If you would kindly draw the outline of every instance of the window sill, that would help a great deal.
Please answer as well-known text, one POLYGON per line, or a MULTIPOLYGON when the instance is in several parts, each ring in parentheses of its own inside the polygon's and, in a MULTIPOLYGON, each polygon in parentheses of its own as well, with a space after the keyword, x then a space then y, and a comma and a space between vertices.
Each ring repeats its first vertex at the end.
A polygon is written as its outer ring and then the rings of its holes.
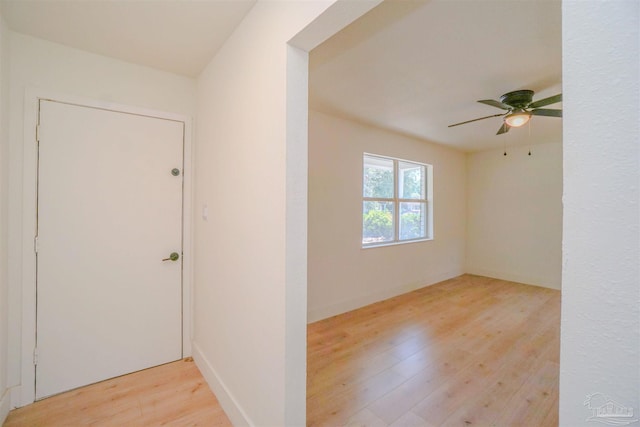
POLYGON ((434 239, 432 238, 424 238, 422 239, 407 240, 401 241, 388 242, 377 244, 370 244, 365 246, 361 246, 361 249, 367 249, 385 247, 391 246, 395 246, 422 242, 431 241, 434 239))

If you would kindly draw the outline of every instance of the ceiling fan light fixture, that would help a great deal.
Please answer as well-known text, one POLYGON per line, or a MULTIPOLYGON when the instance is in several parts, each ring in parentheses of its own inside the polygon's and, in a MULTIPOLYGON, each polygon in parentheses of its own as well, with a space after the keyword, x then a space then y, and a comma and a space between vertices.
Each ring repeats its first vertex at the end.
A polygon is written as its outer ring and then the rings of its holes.
POLYGON ((518 127, 522 126, 528 122, 531 118, 531 114, 523 110, 517 110, 507 115, 504 120, 509 127, 518 127))

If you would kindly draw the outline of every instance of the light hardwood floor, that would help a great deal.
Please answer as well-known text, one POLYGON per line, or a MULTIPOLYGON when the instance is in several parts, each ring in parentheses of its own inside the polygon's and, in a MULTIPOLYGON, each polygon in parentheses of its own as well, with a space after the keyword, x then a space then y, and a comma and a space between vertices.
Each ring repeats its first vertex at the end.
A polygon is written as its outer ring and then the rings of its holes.
POLYGON ((465 275, 348 313, 310 324, 308 330, 307 426, 506 426, 558 426, 558 402, 560 291, 469 275, 465 275))
POLYGON ((116 378, 60 394, 12 411, 5 422, 4 427, 35 427, 118 426, 201 426, 221 427, 232 426, 192 360, 186 359, 116 378))
MULTIPOLYGON (((558 426, 558 378, 560 303, 559 291, 470 275, 464 276, 309 325, 308 332, 307 422, 308 426, 499 426, 558 426)), ((179 361, 64 393, 11 412, 4 426, 231 426, 230 422, 192 361, 179 361)))

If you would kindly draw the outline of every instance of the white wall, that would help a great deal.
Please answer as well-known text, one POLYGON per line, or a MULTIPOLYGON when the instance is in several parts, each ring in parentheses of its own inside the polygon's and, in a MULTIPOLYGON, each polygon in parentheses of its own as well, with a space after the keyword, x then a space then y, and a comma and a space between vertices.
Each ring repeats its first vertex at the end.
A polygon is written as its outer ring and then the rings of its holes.
MULTIPOLYGON (((286 352, 287 328, 297 323, 304 325, 304 318, 286 319, 287 289, 286 271, 287 75, 287 41, 329 6, 331 2, 258 2, 198 79, 198 123, 196 148, 195 291, 195 320, 194 357, 235 425, 304 425, 304 382, 295 390, 300 408, 291 410, 286 378, 304 378, 305 368, 304 356, 292 357, 286 352), (210 213, 205 221, 200 214, 206 204, 210 213)), ((304 334, 296 345, 304 347, 304 334)), ((306 124, 301 124, 306 136, 306 124)))
POLYGON ((314 321, 363 306, 459 275, 464 273, 466 193, 465 154, 458 151, 343 119, 312 111, 310 115, 309 136, 309 158, 308 321, 314 321), (362 249, 362 157, 365 152, 433 164, 434 200, 434 240, 367 249, 362 249))
POLYGON ((3 423, 11 404, 7 380, 8 366, 7 362, 8 352, 8 264, 7 260, 8 248, 8 189, 9 167, 8 127, 9 73, 9 33, 5 23, 0 16, 0 425, 3 423))
POLYGON ((195 320, 194 358, 235 425, 295 426, 305 424, 306 385, 306 211, 307 97, 308 51, 375 5, 379 0, 357 2, 328 0, 324 1, 286 2, 259 1, 198 79, 198 125, 196 146, 195 291, 195 320), (205 204, 210 212, 206 221, 200 214, 205 204), (293 36, 292 46, 286 46, 293 36))
POLYGON ((590 393, 601 393, 620 404, 633 409, 635 419, 640 418, 640 193, 640 3, 634 0, 603 2, 563 1, 563 46, 564 116, 563 120, 564 194, 561 345, 560 378, 560 426, 591 425, 585 420, 593 413, 582 404, 590 393))
POLYGON ((507 157, 503 155, 504 150, 494 150, 469 154, 467 160, 467 233, 466 272, 529 284, 559 289, 561 284, 562 210, 562 146, 559 142, 532 146, 532 156, 528 155, 528 147, 518 146, 509 148, 507 157))
POLYGON ((28 251, 29 247, 23 248, 22 239, 23 220, 27 225, 35 220, 23 213, 23 185, 34 187, 34 176, 23 176, 23 161, 25 106, 25 89, 32 88, 68 95, 180 114, 195 117, 195 80, 92 54, 16 33, 10 33, 10 108, 8 114, 10 127, 9 158, 9 324, 8 386, 15 386, 21 383, 21 352, 22 302, 23 292, 34 292, 29 288, 22 288, 23 250, 28 251))

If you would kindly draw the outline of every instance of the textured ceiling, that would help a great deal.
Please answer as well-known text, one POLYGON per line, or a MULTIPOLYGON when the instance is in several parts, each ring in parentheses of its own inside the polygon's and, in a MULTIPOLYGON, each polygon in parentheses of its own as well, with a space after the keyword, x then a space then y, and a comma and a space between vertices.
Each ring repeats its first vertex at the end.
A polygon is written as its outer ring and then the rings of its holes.
MULTIPOLYGON (((388 0, 312 51, 310 61, 310 101, 312 108, 467 151, 478 151, 510 145, 560 142, 562 137, 562 118, 533 117, 530 124, 499 136, 495 135, 503 120, 498 117, 450 128, 446 125, 502 112, 502 110, 475 102, 481 99, 497 99, 506 92, 521 89, 535 90, 534 100, 561 93, 561 4, 559 0, 484 0, 400 1, 388 0)), ((561 102, 547 108, 562 108, 561 102)))
POLYGON ((211 59, 254 4, 255 0, 52 0, 0 0, 0 9, 4 19, 12 30, 87 51, 162 70, 191 77, 197 76, 211 59))

